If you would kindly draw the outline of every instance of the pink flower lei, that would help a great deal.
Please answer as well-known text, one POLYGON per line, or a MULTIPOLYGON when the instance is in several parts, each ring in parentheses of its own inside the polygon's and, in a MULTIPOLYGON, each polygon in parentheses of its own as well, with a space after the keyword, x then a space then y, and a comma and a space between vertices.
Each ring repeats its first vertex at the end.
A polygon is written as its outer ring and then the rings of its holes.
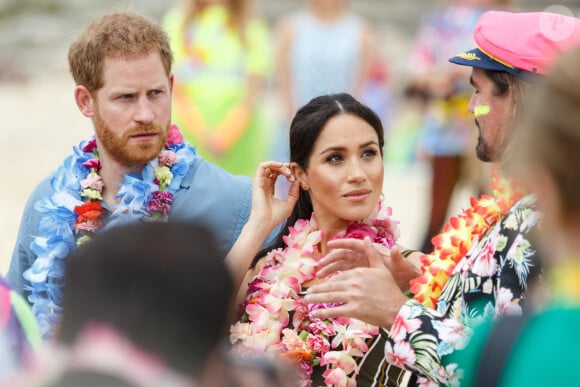
MULTIPOLYGON (((352 318, 321 319, 310 317, 311 310, 334 306, 327 304, 309 304, 304 301, 302 284, 315 278, 318 261, 321 257, 318 246, 323 233, 317 229, 314 213, 310 220, 299 219, 293 227, 289 227, 289 235, 284 237, 287 248, 273 250, 265 258, 265 265, 248 286, 245 300, 242 306, 244 310, 241 320, 230 327, 230 339, 234 346, 234 353, 241 355, 255 354, 268 355, 291 361, 299 366, 302 386, 310 386, 314 367, 327 367, 322 375, 326 384, 336 386, 355 386, 359 368, 354 358, 363 356, 369 350, 366 340, 374 337, 380 332, 377 327, 352 318)), ((334 238, 353 238, 362 239, 369 236, 373 242, 392 248, 399 236, 398 223, 391 218, 392 210, 379 201, 373 214, 361 222, 351 222, 346 230, 334 238)))

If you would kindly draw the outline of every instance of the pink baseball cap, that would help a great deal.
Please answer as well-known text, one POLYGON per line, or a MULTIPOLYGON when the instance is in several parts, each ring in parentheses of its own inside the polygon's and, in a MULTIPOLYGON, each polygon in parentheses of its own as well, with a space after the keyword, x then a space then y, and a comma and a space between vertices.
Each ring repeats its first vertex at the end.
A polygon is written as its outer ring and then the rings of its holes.
POLYGON ((576 45, 580 45, 580 20, 573 17, 547 12, 535 12, 517 13, 502 11, 489 11, 482 14, 478 20, 474 32, 474 37, 477 47, 449 59, 451 63, 491 70, 504 71, 523 79, 528 79, 535 74, 546 74, 554 61, 560 53, 576 45))

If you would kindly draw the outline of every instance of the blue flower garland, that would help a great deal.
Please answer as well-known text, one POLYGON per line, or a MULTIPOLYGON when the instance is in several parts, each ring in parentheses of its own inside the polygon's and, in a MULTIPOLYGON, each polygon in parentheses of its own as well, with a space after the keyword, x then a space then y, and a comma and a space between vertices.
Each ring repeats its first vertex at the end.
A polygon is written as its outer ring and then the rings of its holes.
MULTIPOLYGON (((54 191, 53 195, 40 199, 34 206, 35 210, 43 214, 39 227, 39 235, 34 238, 30 246, 32 251, 37 257, 32 265, 22 276, 32 284, 24 287, 32 293, 28 298, 32 305, 32 309, 44 338, 49 339, 62 311, 62 289, 66 258, 76 247, 76 236, 74 230, 76 215, 73 208, 83 204, 80 181, 88 175, 89 171, 83 164, 94 157, 92 153, 81 151, 89 141, 83 141, 79 146, 73 147, 73 154, 66 158, 51 179, 51 185, 54 191)), ((154 170, 158 163, 157 157, 144 167, 141 179, 133 175, 127 175, 117 195, 121 200, 109 217, 104 229, 138 221, 149 216, 146 207, 151 195, 158 187, 154 182, 154 170)), ((173 175, 172 183, 166 189, 173 194, 178 190, 196 154, 195 148, 185 141, 165 147, 177 154, 177 160, 170 168, 173 175)))

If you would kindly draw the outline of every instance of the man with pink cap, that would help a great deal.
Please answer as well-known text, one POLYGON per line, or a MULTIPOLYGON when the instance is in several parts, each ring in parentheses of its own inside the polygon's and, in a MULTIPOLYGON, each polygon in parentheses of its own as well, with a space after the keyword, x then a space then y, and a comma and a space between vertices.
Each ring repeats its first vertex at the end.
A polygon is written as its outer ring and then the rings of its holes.
MULTIPOLYGON (((328 280, 310 288, 307 300, 314 303, 332 303, 330 307, 313 311, 313 316, 321 318, 343 316, 353 317, 389 329, 389 337, 385 346, 385 356, 392 364, 415 371, 409 385, 460 385, 462 372, 450 358, 455 351, 464 348, 473 333, 472 327, 480 322, 508 314, 523 314, 528 286, 539 278, 541 270, 533 234, 540 217, 535 207, 535 198, 512 182, 496 176, 492 183, 493 197, 483 196, 457 216, 451 217, 442 234, 433 239, 435 251, 426 255, 395 247, 380 257, 370 255, 369 241, 341 241, 342 251, 321 260, 322 269, 317 273, 321 277, 338 270, 343 271, 328 280), (419 277, 410 261, 418 256, 422 263, 419 277), (352 267, 365 255, 368 267, 352 267)), ((482 161, 500 164, 510 158, 510 148, 518 145, 512 141, 518 119, 526 108, 525 96, 538 78, 547 73, 551 65, 560 53, 580 43, 580 19, 551 13, 515 13, 500 11, 489 11, 480 16, 474 32, 476 48, 451 58, 450 63, 473 67, 470 82, 474 89, 468 108, 474 115, 478 132, 477 155, 482 161)))

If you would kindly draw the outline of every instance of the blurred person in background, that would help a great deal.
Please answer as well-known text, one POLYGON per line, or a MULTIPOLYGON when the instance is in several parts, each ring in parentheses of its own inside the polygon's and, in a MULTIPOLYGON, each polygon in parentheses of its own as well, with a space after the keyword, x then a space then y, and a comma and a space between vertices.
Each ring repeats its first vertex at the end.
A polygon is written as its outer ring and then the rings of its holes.
POLYGON ((270 145, 271 130, 263 104, 263 95, 265 83, 271 72, 272 53, 267 24, 252 13, 251 0, 180 0, 179 4, 167 12, 163 20, 163 26, 169 35, 175 59, 174 74, 173 114, 174 120, 181 128, 185 136, 205 159, 218 165, 235 174, 253 175, 259 163, 265 159, 270 145))
POLYGON ((359 97, 362 102, 378 114, 381 119, 385 133, 385 138, 389 138, 391 134, 390 131, 395 112, 398 108, 397 97, 392 89, 391 70, 387 61, 381 53, 376 52, 373 59, 368 77, 363 83, 362 90, 359 97))
MULTIPOLYGON (((206 227, 192 222, 145 222, 120 226, 100 233, 91 241, 75 250, 66 262, 67 281, 63 289, 63 312, 53 340, 44 344, 42 349, 0 375, 0 386, 5 387, 223 387, 296 387, 293 367, 256 356, 239 359, 230 355, 225 335, 235 288, 234 277, 222 256, 214 234, 206 227)), ((7 332, 6 338, 21 339, 22 333, 16 330, 7 332)), ((0 371, 8 365, 2 360, 0 371)), ((37 331, 36 340, 40 344, 40 335, 37 331)), ((22 299, 19 305, 29 307, 22 299)), ((35 322, 29 310, 29 320, 35 322)))
POLYGON ((451 0, 449 4, 440 8, 424 17, 415 36, 412 48, 409 68, 412 73, 406 89, 407 95, 418 98, 422 101, 421 108, 423 114, 417 146, 417 156, 428 163, 430 172, 429 214, 427 220, 427 227, 423 235, 421 251, 430 252, 434 248, 430 240, 441 231, 458 184, 463 181, 469 185, 472 192, 478 194, 488 184, 483 182, 484 166, 475 157, 473 150, 476 141, 472 118, 467 108, 471 91, 465 80, 468 76, 467 69, 449 64, 447 59, 473 46, 472 32, 480 15, 488 9, 508 6, 511 0, 451 0))
POLYGON ((457 353, 457 361, 465 371, 461 386, 515 386, 580 385, 577 350, 580 345, 580 251, 580 197, 578 189, 580 185, 580 81, 580 45, 568 53, 564 54, 536 90, 516 140, 518 145, 507 164, 508 172, 536 193, 538 205, 542 215, 538 237, 546 272, 545 280, 533 290, 542 296, 535 300, 535 312, 522 316, 505 317, 494 323, 487 323, 477 328, 466 351, 457 353))
POLYGON ((221 256, 214 236, 207 228, 191 223, 160 223, 150 222, 122 226, 100 233, 91 241, 75 250, 66 262, 67 281, 63 289, 63 313, 53 342, 46 344, 44 351, 17 375, 7 379, 3 386, 133 386, 186 386, 203 385, 205 376, 203 371, 222 339, 233 289, 232 278, 221 256))
POLYGON ((33 314, 27 301, 10 287, 0 275, 0 380, 7 375, 20 367, 33 357, 40 350, 42 343, 40 332, 33 314))
POLYGON ((362 95, 364 86, 371 76, 371 70, 376 58, 375 35, 373 28, 363 17, 354 13, 350 8, 346 0, 302 0, 300 8, 278 20, 276 27, 275 55, 276 61, 276 83, 279 93, 281 105, 282 122, 278 126, 274 148, 274 159, 281 161, 289 161, 288 149, 289 125, 298 108, 309 102, 312 98, 322 95, 343 92, 349 93, 358 98, 362 95))

